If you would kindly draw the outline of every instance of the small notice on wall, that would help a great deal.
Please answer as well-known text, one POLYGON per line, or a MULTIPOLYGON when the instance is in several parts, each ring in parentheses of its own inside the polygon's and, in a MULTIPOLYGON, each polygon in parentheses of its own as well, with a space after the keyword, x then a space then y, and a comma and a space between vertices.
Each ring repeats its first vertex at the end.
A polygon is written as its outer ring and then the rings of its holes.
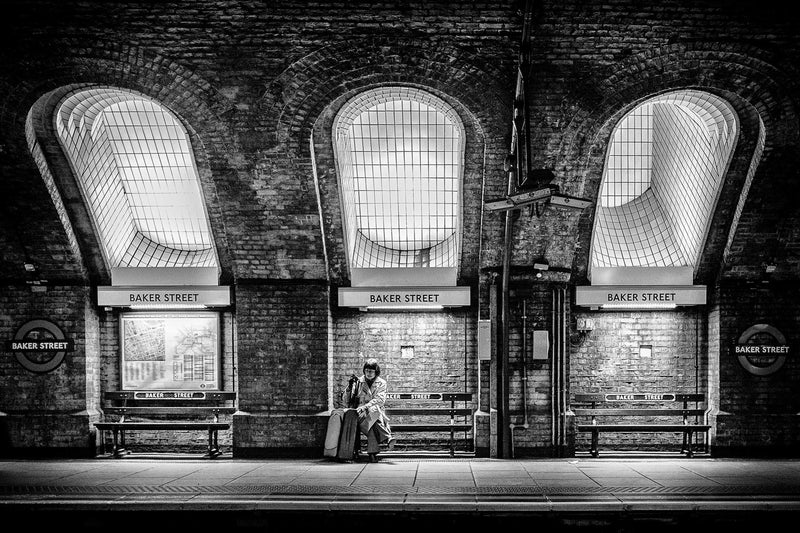
POLYGON ((491 360, 491 320, 478 320, 478 328, 477 332, 478 342, 478 360, 491 360))
POLYGON ((546 330, 533 330, 533 351, 532 358, 535 360, 547 360, 549 356, 549 332, 546 330))

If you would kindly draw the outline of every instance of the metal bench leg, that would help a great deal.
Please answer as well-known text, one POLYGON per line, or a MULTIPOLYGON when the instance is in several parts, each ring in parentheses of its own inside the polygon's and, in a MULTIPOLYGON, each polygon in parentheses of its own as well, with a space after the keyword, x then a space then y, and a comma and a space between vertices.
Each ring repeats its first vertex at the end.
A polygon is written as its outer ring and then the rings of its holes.
POLYGON ((693 431, 689 431, 685 433, 685 439, 687 444, 686 448, 686 452, 688 457, 693 457, 692 435, 693 431))
POLYGON ((125 434, 123 429, 115 428, 112 429, 113 441, 113 447, 112 452, 114 457, 118 458, 122 457, 125 451, 125 434))
POLYGON ((209 428, 208 431, 208 435, 207 456, 210 458, 214 458, 213 439, 213 435, 214 431, 213 428, 209 428))
POLYGON ((593 430, 592 433, 591 449, 590 452, 593 457, 599 457, 599 452, 598 448, 599 444, 599 430, 593 430))
POLYGON ((454 450, 455 452, 454 443, 454 429, 455 419, 454 417, 455 401, 451 399, 450 406, 450 457, 454 457, 454 450))

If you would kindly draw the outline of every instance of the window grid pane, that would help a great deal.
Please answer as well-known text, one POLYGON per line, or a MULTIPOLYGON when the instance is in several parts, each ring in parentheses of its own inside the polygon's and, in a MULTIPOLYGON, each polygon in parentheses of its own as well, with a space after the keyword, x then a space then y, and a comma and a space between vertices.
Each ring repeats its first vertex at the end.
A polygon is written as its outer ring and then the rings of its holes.
POLYGON ((591 264, 598 267, 657 266, 694 266, 702 250, 710 221, 737 136, 737 118, 730 105, 713 95, 699 91, 685 90, 658 96, 639 106, 623 118, 613 132, 605 167, 595 225, 591 264))
POLYGON ((342 186, 347 235, 352 267, 456 266, 458 260, 461 168, 463 157, 463 132, 460 121, 452 108, 439 99, 427 93, 409 88, 384 88, 362 93, 341 111, 335 127, 338 168, 342 186))

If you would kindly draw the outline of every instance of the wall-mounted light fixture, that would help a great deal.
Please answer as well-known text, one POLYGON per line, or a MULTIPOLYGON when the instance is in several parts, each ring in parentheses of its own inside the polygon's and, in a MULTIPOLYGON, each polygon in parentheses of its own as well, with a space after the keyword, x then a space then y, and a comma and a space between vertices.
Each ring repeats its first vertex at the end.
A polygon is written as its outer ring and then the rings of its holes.
POLYGON ((446 306, 440 305, 409 305, 407 306, 397 305, 395 306, 362 306, 358 308, 361 311, 370 311, 391 312, 395 311, 399 312, 406 311, 417 311, 421 312, 430 311, 441 311, 446 306))
POLYGON ((676 304, 660 303, 612 303, 600 305, 600 309, 606 309, 623 310, 627 309, 634 310, 647 310, 674 309, 678 306, 676 304))
POLYGON ((131 304, 128 309, 135 310, 185 310, 208 309, 208 306, 201 304, 131 304))

